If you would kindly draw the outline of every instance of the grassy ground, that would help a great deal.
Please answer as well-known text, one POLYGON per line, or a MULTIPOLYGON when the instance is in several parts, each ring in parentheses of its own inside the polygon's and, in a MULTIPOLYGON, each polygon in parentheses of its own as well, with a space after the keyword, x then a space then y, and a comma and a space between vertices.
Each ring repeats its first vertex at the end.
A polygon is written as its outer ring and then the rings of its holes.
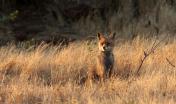
MULTIPOLYGON (((176 43, 175 39, 169 39, 169 41, 163 41, 154 53, 149 56, 145 61, 140 71, 140 76, 135 76, 134 74, 138 67, 143 56, 143 51, 151 48, 153 43, 156 39, 149 39, 138 37, 131 41, 117 42, 114 51, 115 59, 115 65, 114 67, 115 73, 113 78, 106 81, 103 84, 93 83, 92 86, 84 85, 83 83, 86 77, 87 69, 88 66, 95 63, 94 59, 97 51, 97 46, 93 42, 89 44, 85 41, 72 43, 68 47, 60 49, 60 46, 41 45, 36 48, 23 49, 12 45, 5 46, 0 48, 0 104, 62 104, 60 103, 69 104, 138 104, 176 104, 176 68, 172 66, 166 60, 167 57, 171 63, 176 65, 176 43)), ((158 38, 157 42, 160 40, 158 38)))

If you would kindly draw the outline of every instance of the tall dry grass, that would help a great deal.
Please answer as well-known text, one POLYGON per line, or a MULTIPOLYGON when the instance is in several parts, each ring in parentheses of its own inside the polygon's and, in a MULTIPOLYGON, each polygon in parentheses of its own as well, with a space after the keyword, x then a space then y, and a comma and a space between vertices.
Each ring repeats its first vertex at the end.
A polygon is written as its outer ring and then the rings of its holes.
POLYGON ((176 68, 172 67, 166 60, 167 57, 172 63, 176 65, 176 43, 175 39, 171 39, 168 41, 163 41, 158 49, 152 54, 147 59, 144 63, 142 67, 140 72, 140 76, 136 77, 134 73, 139 65, 140 60, 143 56, 143 51, 151 48, 152 45, 155 40, 154 38, 147 38, 138 37, 131 41, 117 42, 114 51, 115 59, 116 59, 114 68, 115 72, 113 79, 109 79, 102 84, 95 83, 91 86, 87 86, 83 84, 83 83, 86 78, 87 68, 90 64, 94 64, 96 62, 94 60, 97 50, 96 44, 92 43, 89 43, 85 41, 72 43, 68 47, 62 48, 59 46, 51 46, 46 44, 38 46, 37 48, 23 49, 17 47, 13 45, 4 46, 0 48, 0 103, 3 104, 71 104, 140 104, 176 104, 176 68))

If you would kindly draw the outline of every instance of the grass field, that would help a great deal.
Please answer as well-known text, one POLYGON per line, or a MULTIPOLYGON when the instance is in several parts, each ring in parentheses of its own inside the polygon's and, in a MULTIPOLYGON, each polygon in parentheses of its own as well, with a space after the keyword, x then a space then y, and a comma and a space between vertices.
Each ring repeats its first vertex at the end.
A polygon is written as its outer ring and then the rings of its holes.
POLYGON ((115 64, 114 68, 115 72, 113 78, 107 79, 104 83, 100 84, 96 82, 92 83, 92 86, 86 85, 84 83, 85 78, 86 80, 88 66, 95 63, 95 58, 97 50, 97 46, 94 42, 90 43, 83 41, 72 43, 67 47, 63 48, 60 46, 53 46, 45 44, 41 45, 36 48, 32 47, 28 49, 21 48, 16 46, 12 44, 6 46, 0 47, 0 104, 70 104, 176 104, 176 68, 170 64, 176 65, 176 40, 171 38, 161 42, 161 43, 154 53, 149 56, 144 62, 141 68, 139 76, 136 76, 135 73, 140 64, 141 60, 144 56, 142 51, 149 51, 149 50, 156 39, 157 43, 160 39, 150 38, 146 38, 138 37, 133 40, 130 40, 121 42, 117 40, 116 45, 114 50, 115 60, 115 64), (167 58, 169 62, 165 59, 167 58))

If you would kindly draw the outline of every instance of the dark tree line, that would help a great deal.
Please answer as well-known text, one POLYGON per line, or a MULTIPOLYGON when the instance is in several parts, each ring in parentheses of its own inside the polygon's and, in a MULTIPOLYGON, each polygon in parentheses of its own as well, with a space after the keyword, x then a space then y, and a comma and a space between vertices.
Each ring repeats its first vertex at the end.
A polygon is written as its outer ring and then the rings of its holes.
MULTIPOLYGON (((97 31, 112 31, 110 30, 126 31, 126 28, 130 28, 131 35, 136 34, 136 31, 143 31, 141 28, 145 28, 154 29, 157 34, 162 30, 160 29, 176 32, 174 18, 176 18, 174 14, 176 9, 176 0, 0 0, 0 21, 6 21, 3 23, 11 25, 9 26, 15 34, 35 34, 47 30, 45 27, 56 27, 56 30, 60 29, 60 31, 66 32, 71 31, 73 34, 76 30, 78 33, 81 27, 86 33, 90 27, 95 27, 95 29, 90 29, 91 33, 97 31), (74 25, 79 22, 81 24, 74 25), (89 23, 94 23, 93 26, 89 23), (4 19, 5 16, 8 19, 4 19), (139 30, 138 27, 141 27, 139 30), (169 19, 164 19, 167 18, 169 19)), ((22 38, 22 35, 18 36, 22 38)))
POLYGON ((48 10, 52 10, 48 12, 52 12, 53 16, 57 19, 58 12, 60 12, 59 16, 60 15, 64 16, 66 18, 76 19, 81 17, 82 16, 86 16, 91 13, 94 12, 101 14, 104 18, 106 17, 106 13, 109 12, 113 13, 114 12, 125 12, 132 13, 132 18, 138 18, 139 16, 146 15, 144 14, 151 11, 158 5, 160 5, 167 4, 171 6, 175 6, 176 2, 175 0, 1 0, 0 3, 0 8, 1 12, 6 12, 4 13, 12 12, 16 9, 23 11, 27 10, 25 9, 30 9, 30 7, 34 7, 36 9, 40 9, 40 12, 44 11, 45 13, 48 10))

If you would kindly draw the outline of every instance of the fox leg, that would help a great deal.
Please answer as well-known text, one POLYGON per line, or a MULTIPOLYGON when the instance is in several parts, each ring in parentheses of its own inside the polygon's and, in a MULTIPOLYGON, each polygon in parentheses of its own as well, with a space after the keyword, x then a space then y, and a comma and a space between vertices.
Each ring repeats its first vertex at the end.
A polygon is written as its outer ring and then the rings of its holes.
POLYGON ((99 70, 97 74, 99 78, 100 82, 104 82, 106 75, 105 76, 105 71, 102 67, 101 70, 99 70))
POLYGON ((113 66, 111 66, 109 70, 108 77, 111 78, 113 73, 113 66))

